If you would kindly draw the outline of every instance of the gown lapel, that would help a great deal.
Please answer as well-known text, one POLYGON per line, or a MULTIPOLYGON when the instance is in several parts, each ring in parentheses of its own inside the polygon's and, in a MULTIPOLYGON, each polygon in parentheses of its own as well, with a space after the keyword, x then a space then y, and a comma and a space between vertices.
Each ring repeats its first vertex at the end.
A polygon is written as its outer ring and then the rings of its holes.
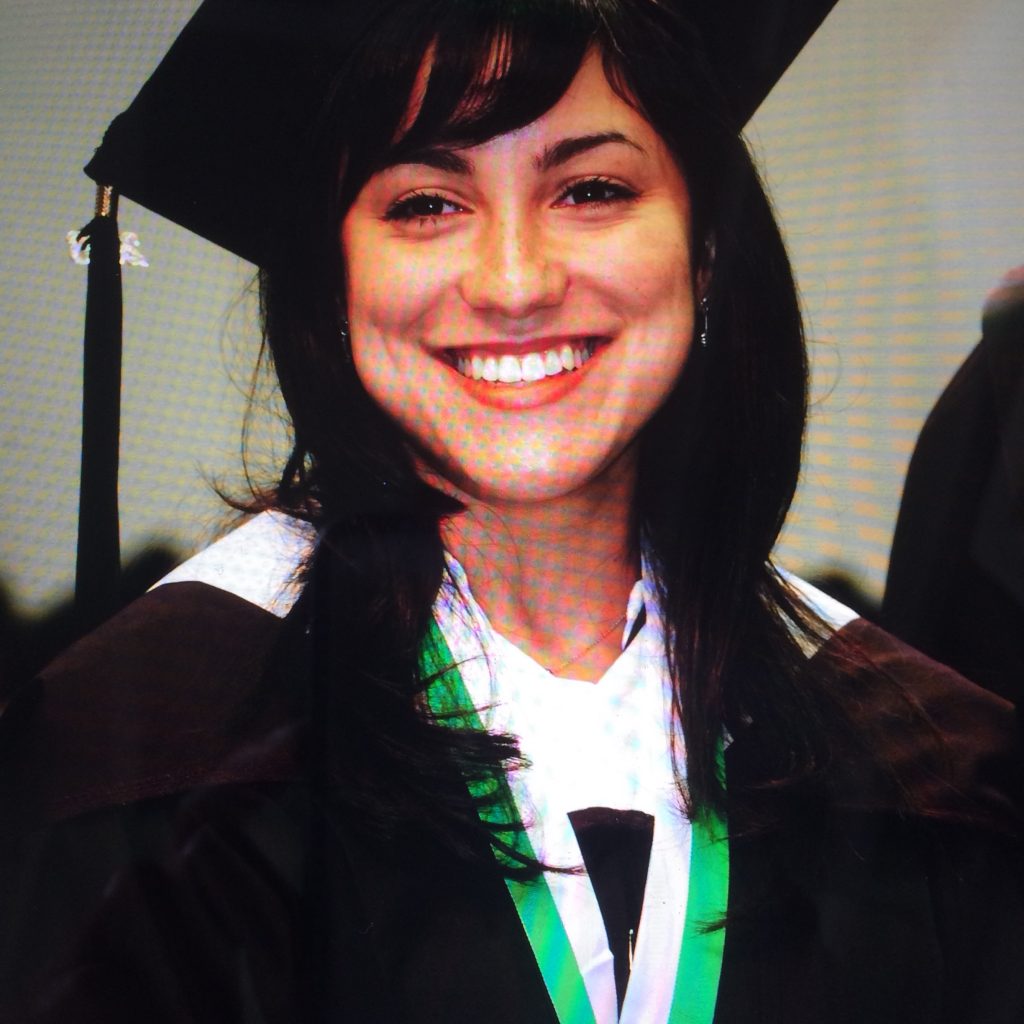
POLYGON ((495 869, 471 868, 456 862, 447 851, 428 841, 411 849, 387 849, 358 840, 352 830, 341 827, 333 836, 349 866, 367 946, 392 1016, 385 1013, 380 1020, 416 1024, 559 1024, 541 975, 503 878, 495 869))

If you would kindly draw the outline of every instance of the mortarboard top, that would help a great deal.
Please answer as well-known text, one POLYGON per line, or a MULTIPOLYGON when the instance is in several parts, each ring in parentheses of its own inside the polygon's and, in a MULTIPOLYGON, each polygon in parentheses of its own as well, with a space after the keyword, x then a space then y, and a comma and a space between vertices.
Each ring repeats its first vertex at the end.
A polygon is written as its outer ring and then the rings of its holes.
MULTIPOLYGON (((119 566, 117 483, 121 310, 115 199, 121 194, 255 264, 264 263, 268 230, 288 204, 293 160, 330 86, 331 72, 354 35, 350 23, 365 16, 374 0, 204 0, 130 106, 114 119, 85 171, 107 196, 83 234, 91 248, 84 359, 83 444, 76 601, 83 630, 116 609, 119 566)), ((674 0, 686 8, 702 36, 737 130, 749 119, 838 0, 674 0)))
MULTIPOLYGON (((85 171, 92 179, 256 264, 260 264, 267 211, 287 198, 288 159, 319 107, 328 82, 323 70, 344 46, 346 9, 359 7, 368 0, 205 0, 128 109, 114 120, 85 171)), ((722 84, 737 128, 746 123, 837 0, 678 0, 692 10, 722 84)))

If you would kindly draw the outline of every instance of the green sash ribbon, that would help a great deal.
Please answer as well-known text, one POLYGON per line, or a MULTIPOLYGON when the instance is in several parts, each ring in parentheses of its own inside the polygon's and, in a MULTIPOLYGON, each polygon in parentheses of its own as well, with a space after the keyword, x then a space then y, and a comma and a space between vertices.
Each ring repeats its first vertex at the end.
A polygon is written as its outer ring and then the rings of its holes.
MULTIPOLYGON (((726 912, 730 866, 725 822, 719 815, 707 814, 692 820, 691 854, 686 914, 668 1024, 713 1024, 726 930, 721 926, 709 931, 708 926, 720 921, 726 912)), ((529 883, 506 877, 508 888, 560 1024, 595 1024, 594 1014, 579 967, 547 881, 543 876, 529 883)), ((427 694, 428 705, 434 714, 445 717, 454 727, 483 728, 458 669, 438 626, 432 622, 421 657, 422 672, 432 681, 427 694)), ((489 800, 480 810, 481 818, 489 823, 507 825, 516 805, 506 779, 501 779, 497 793, 491 783, 471 779, 467 785, 474 798, 489 800)), ((535 857, 525 828, 511 832, 510 844, 519 854, 535 857)))

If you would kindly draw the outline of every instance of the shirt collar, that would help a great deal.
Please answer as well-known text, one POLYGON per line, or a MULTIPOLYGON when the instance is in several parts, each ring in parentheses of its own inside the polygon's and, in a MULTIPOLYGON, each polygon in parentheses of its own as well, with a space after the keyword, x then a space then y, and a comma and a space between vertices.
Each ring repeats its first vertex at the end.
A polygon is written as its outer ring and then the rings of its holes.
MULTIPOLYGON (((620 642, 621 649, 625 650, 638 627, 638 620, 643 616, 645 621, 649 621, 656 607, 656 594, 646 558, 642 558, 642 576, 634 583, 627 600, 625 620, 620 642)), ((486 615, 473 597, 465 571, 456 557, 446 550, 445 555, 447 570, 451 587, 466 603, 471 614, 478 624, 483 624, 489 633, 494 631, 486 615)), ((443 584, 442 593, 446 589, 443 584)))

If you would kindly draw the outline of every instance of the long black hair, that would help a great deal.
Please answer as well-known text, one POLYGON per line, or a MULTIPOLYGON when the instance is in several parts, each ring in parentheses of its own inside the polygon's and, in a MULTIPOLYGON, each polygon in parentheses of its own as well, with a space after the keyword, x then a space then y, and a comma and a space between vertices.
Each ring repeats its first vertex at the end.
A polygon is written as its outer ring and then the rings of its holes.
POLYGON ((348 56, 328 70, 329 96, 307 149, 295 157, 308 172, 261 278, 265 337, 294 429, 294 447, 269 503, 316 523, 321 537, 295 621, 319 624, 320 732, 348 799, 384 830, 417 822, 472 859, 477 817, 450 771, 479 776, 500 771, 517 756, 512 741, 449 729, 426 711, 417 656, 445 570, 439 524, 460 507, 418 478, 404 436, 364 391, 343 346, 345 269, 338 236, 342 218, 363 185, 398 147, 440 142, 469 146, 534 121, 561 98, 589 50, 597 48, 612 86, 644 115, 671 150, 688 184, 693 214, 692 250, 708 284, 710 344, 694 350, 671 395, 641 434, 633 523, 635 541, 648 555, 660 591, 674 691, 675 720, 685 740, 685 773, 677 766, 681 793, 692 815, 725 803, 716 755, 724 729, 734 734, 755 719, 768 748, 765 787, 819 777, 830 759, 829 736, 845 717, 836 697, 810 674, 800 644, 820 628, 778 576, 769 559, 797 484, 806 411, 807 368, 798 298, 784 246, 759 176, 682 4, 632 0, 377 0, 366 8, 348 56), (414 81, 429 50, 431 63, 425 95, 412 125, 404 125, 414 81))

